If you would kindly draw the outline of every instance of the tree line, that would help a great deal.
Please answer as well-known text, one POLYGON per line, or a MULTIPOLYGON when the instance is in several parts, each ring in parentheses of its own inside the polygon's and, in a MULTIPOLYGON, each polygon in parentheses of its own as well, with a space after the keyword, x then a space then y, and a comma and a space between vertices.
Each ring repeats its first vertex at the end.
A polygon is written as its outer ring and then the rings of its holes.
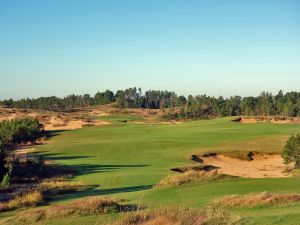
POLYGON ((204 95, 188 96, 185 103, 181 106, 179 111, 172 112, 172 111, 163 116, 168 119, 185 118, 201 118, 205 119, 209 118, 229 116, 240 116, 244 115, 255 116, 272 116, 295 117, 300 117, 300 92, 288 92, 284 94, 281 90, 275 95, 268 92, 262 92, 258 97, 249 97, 233 96, 229 98, 224 98, 221 96, 217 98, 204 95))
POLYGON ((32 109, 56 111, 62 110, 66 110, 70 108, 109 104, 113 102, 116 107, 125 108, 137 108, 160 109, 171 108, 170 112, 165 115, 166 118, 205 118, 212 117, 235 116, 244 115, 289 116, 293 117, 300 116, 300 92, 290 92, 284 93, 280 91, 275 95, 268 92, 262 92, 259 96, 253 97, 248 97, 234 96, 227 98, 221 97, 215 97, 204 95, 198 95, 194 96, 190 95, 187 97, 181 95, 179 96, 174 92, 170 91, 150 90, 144 92, 139 88, 134 87, 123 90, 119 90, 115 92, 108 90, 104 92, 97 92, 93 97, 88 94, 80 95, 71 95, 61 98, 55 96, 49 97, 31 98, 17 100, 9 99, 0 102, 4 106, 14 108, 32 109), (173 111, 174 108, 178 109, 173 111))

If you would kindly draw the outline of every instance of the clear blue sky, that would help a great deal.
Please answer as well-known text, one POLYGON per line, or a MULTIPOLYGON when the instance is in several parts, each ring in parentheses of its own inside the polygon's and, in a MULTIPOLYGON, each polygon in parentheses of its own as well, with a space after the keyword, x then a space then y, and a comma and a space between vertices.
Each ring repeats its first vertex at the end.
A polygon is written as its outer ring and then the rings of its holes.
POLYGON ((73 93, 79 94, 88 93, 93 94, 98 90, 110 89, 115 90, 135 86, 144 89, 164 89, 173 90, 181 94, 195 93, 214 95, 256 95, 263 90, 276 92, 280 89, 287 91, 293 90, 300 91, 300 0, 186 0, 50 0, 0 0, 0 98, 12 97, 17 98, 55 95, 62 96, 73 93))

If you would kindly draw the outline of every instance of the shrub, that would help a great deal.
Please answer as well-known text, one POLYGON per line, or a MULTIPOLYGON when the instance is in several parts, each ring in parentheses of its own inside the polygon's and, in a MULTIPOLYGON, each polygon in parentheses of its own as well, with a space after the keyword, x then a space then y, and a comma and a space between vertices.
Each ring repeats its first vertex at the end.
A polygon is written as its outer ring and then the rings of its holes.
POLYGON ((8 188, 10 185, 11 180, 11 176, 8 172, 3 176, 1 184, 1 187, 6 188, 8 188))
POLYGON ((285 164, 294 163, 296 167, 300 167, 300 134, 298 134, 290 137, 283 149, 282 153, 282 157, 284 160, 285 164))
POLYGON ((3 146, 13 145, 18 143, 27 142, 35 142, 41 135, 43 129, 43 125, 36 119, 30 118, 24 118, 20 119, 8 120, 0 122, 0 136, 1 142, 3 146))
POLYGON ((5 165, 5 153, 4 149, 0 146, 0 181, 2 181, 4 175, 5 175, 7 171, 5 165))

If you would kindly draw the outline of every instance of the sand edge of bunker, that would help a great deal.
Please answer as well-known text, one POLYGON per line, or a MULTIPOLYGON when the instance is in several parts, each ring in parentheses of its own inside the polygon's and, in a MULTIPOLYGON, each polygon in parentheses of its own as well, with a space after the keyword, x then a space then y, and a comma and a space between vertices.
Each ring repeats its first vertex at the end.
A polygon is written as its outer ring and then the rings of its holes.
POLYGON ((220 173, 232 176, 247 178, 270 178, 289 177, 294 175, 294 166, 292 163, 285 165, 281 156, 282 155, 270 153, 248 152, 241 152, 239 155, 239 152, 223 153, 211 153, 192 155, 191 159, 199 164, 198 165, 189 169, 196 170, 200 170, 209 171, 216 170, 220 173))

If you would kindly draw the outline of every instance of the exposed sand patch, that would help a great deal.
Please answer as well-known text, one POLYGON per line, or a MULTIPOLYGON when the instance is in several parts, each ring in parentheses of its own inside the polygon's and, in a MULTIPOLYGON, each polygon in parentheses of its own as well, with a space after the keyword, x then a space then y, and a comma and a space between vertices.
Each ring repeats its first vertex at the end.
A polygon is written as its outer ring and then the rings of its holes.
POLYGON ((92 124, 99 125, 107 125, 112 123, 109 121, 101 120, 97 120, 92 124))
POLYGON ((100 116, 98 117, 103 116, 108 116, 111 114, 102 111, 96 110, 93 111, 89 113, 94 116, 100 116))
POLYGON ((253 156, 253 160, 252 161, 237 159, 239 158, 232 158, 227 156, 221 155, 214 156, 206 157, 201 157, 204 164, 213 166, 218 167, 218 172, 224 174, 235 176, 250 178, 255 178, 278 177, 285 177, 292 176, 291 171, 293 167, 293 164, 287 165, 284 164, 282 159, 280 155, 257 155, 253 156))
POLYGON ((254 118, 241 118, 240 122, 243 123, 257 123, 257 120, 254 118))
POLYGON ((46 130, 70 130, 77 129, 81 128, 85 126, 90 126, 105 125, 112 124, 108 121, 102 120, 96 120, 92 122, 89 123, 81 120, 71 120, 67 122, 62 122, 59 120, 52 119, 49 123, 44 126, 45 131, 46 130))
POLYGON ((183 124, 183 122, 182 121, 178 121, 172 120, 173 121, 165 122, 160 122, 163 124, 172 124, 170 125, 175 124, 183 124))

